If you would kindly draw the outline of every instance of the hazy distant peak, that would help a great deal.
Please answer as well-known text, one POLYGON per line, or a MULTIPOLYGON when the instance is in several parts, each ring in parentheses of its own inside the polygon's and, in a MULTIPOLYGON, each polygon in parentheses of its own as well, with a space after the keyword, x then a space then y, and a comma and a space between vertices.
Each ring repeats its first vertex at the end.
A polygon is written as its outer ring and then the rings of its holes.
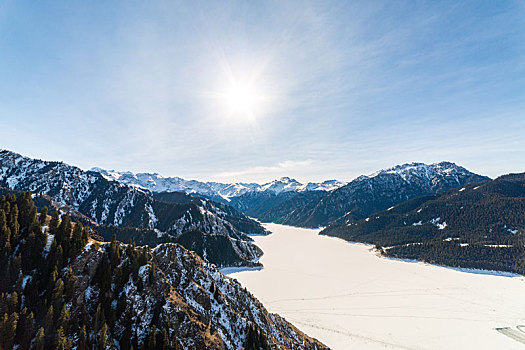
POLYGON ((331 191, 347 184, 336 180, 327 180, 320 183, 310 182, 306 184, 301 183, 295 179, 285 176, 264 184, 236 182, 237 183, 204 182, 196 180, 188 180, 178 177, 167 177, 154 173, 134 173, 127 171, 106 170, 95 166, 91 170, 99 173, 104 177, 109 180, 117 181, 128 185, 145 189, 155 192, 183 192, 191 194, 197 194, 215 199, 221 199, 227 201, 234 197, 237 197, 249 192, 269 192, 277 194, 284 192, 293 192, 316 191, 320 190, 327 191, 331 191))

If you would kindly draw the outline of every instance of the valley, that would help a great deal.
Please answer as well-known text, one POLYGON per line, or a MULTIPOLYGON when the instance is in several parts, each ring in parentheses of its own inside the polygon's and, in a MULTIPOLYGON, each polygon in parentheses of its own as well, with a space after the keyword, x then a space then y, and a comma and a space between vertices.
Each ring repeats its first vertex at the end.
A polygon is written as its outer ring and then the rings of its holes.
POLYGON ((229 274, 249 290, 272 312, 278 313, 308 334, 318 339, 333 349, 442 349, 446 348, 507 349, 521 349, 524 345, 494 329, 508 327, 517 331, 516 326, 525 324, 525 299, 521 298, 525 291, 525 278, 515 274, 490 272, 479 270, 460 270, 416 262, 409 262, 379 257, 373 250, 373 246, 346 242, 342 240, 318 235, 319 230, 298 228, 273 224, 264 225, 273 234, 254 237, 255 243, 265 252, 260 261, 264 266, 263 270, 245 271, 229 274))
MULTIPOLYGON (((122 305, 111 314, 107 330, 100 321, 83 336, 81 325, 47 321, 44 316, 50 300, 32 307, 37 313, 34 323, 52 332, 40 340, 48 345, 61 340, 65 330, 67 343, 82 336, 87 344, 100 344, 108 338, 120 342, 130 333, 137 348, 153 348, 152 341, 190 349, 195 341, 204 346, 255 349, 277 346, 313 349, 382 348, 434 349, 449 348, 516 348, 524 344, 525 302, 519 298, 525 291, 525 249, 524 238, 525 174, 507 174, 492 180, 448 161, 433 164, 407 163, 358 177, 347 183, 334 180, 303 184, 286 176, 263 184, 202 182, 148 173, 86 171, 62 162, 38 160, 6 150, 0 152, 0 193, 11 227, 4 231, 4 265, 15 267, 22 263, 23 269, 8 268, 9 284, 2 286, 10 299, 20 292, 34 298, 22 281, 30 275, 33 258, 16 253, 28 243, 48 268, 35 274, 41 293, 49 294, 59 282, 56 277, 86 279, 87 268, 75 268, 79 260, 97 267, 108 278, 88 277, 91 285, 99 284, 97 291, 107 291, 107 297, 84 301, 78 299, 73 312, 97 319, 97 304, 122 305), (168 311, 162 320, 151 316, 151 304, 123 311, 131 295, 121 287, 126 280, 137 288, 135 299, 148 298, 137 272, 148 264, 149 283, 164 285, 164 276, 174 276, 168 281, 184 301, 180 307, 199 313, 197 319, 188 318, 186 327, 210 327, 203 337, 169 325, 180 317, 168 311), (109 270, 104 257, 82 253, 86 239, 70 248, 71 222, 91 228, 84 230, 99 247, 114 247, 109 270), (16 236, 17 211, 10 209, 15 200, 24 213, 21 232, 31 229, 35 233, 26 237, 16 236), (120 271, 119 255, 124 264, 134 266, 130 278, 127 270, 120 271), (187 264, 173 264, 181 256, 193 257, 187 264), (42 245, 46 240, 51 247, 51 259, 42 245), (211 308, 214 300, 229 308, 211 308), (60 230, 63 242, 52 243, 60 230), (70 226, 57 231, 59 220, 70 226), (149 326, 159 327, 159 332, 147 332, 149 326), (133 322, 145 322, 141 330, 133 322), (219 286, 235 285, 230 291, 219 286), (111 279, 116 282, 108 286, 104 281, 111 279), (38 213, 41 227, 35 222, 38 213), (246 309, 237 315, 238 307, 246 309), (64 274, 69 265, 72 272, 64 274)), ((92 295, 85 285, 72 283, 66 295, 57 290, 55 297, 63 303, 71 299, 71 291, 92 295)), ((21 302, 11 309, 3 327, 16 327, 16 317, 26 313, 21 302)), ((36 336, 35 329, 25 335, 21 333, 5 344, 21 344, 36 336)), ((156 305, 170 295, 160 291, 156 305)))

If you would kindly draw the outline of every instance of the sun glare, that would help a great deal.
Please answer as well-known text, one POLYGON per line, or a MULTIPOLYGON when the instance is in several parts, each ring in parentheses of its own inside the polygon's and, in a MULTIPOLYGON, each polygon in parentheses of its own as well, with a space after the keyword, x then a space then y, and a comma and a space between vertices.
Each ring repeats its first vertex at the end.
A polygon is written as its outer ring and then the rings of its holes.
POLYGON ((213 115, 218 116, 228 121, 229 125, 233 124, 241 126, 257 126, 260 118, 268 115, 273 108, 275 101, 275 89, 270 88, 269 79, 269 75, 262 75, 264 66, 255 65, 249 69, 243 64, 231 64, 223 57, 219 55, 218 74, 213 81, 212 88, 206 94, 212 102, 209 106, 213 108, 213 115), (270 90, 274 93, 269 94, 270 90))
POLYGON ((234 84, 226 94, 226 99, 232 113, 236 113, 251 114, 255 113, 255 109, 257 100, 257 96, 253 89, 248 85, 234 84))

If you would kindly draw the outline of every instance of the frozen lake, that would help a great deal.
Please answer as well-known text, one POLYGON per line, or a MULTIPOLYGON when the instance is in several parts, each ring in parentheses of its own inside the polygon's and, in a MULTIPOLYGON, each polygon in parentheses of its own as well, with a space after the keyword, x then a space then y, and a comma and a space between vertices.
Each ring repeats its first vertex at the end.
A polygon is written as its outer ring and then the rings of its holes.
POLYGON ((423 349, 463 348, 474 349, 523 349, 525 345, 509 337, 519 338, 523 333, 516 326, 525 324, 525 279, 521 277, 509 277, 461 272, 448 268, 386 259, 376 256, 369 246, 348 243, 340 239, 318 236, 319 230, 303 229, 273 224, 264 225, 274 234, 254 237, 256 243, 265 253, 261 260, 264 265, 262 270, 230 273, 229 276, 236 278, 256 296, 272 312, 278 313, 302 330, 334 349, 374 349, 378 348, 423 349), (494 330, 501 327, 511 327, 509 336, 494 330))

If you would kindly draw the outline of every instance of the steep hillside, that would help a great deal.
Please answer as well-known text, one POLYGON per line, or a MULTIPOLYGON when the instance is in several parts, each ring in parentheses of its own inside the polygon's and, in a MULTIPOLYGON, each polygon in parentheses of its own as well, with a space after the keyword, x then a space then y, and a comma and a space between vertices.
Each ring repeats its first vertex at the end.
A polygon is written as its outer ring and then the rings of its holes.
POLYGON ((492 181, 466 185, 437 196, 426 196, 411 200, 357 221, 350 218, 343 222, 334 224, 326 228, 321 234, 339 237, 351 241, 357 241, 378 244, 386 255, 420 260, 447 265, 509 271, 525 274, 525 174, 514 174, 501 177, 492 181))
POLYGON ((231 238, 227 236, 219 235, 210 235, 198 230, 186 231, 180 235, 176 236, 161 233, 158 231, 144 228, 105 226, 98 226, 95 231, 103 240, 108 241, 115 235, 120 241, 125 242, 133 241, 139 245, 146 245, 153 247, 165 243, 176 243, 180 244, 186 248, 194 251, 206 260, 213 263, 219 267, 234 266, 262 266, 258 261, 263 254, 261 249, 249 241, 231 238))
POLYGON ((97 224, 124 227, 148 228, 159 231, 159 234, 165 234, 176 237, 187 231, 198 230, 210 235, 224 235, 236 251, 242 252, 240 263, 244 261, 248 263, 259 257, 252 254, 260 250, 254 248, 244 249, 252 244, 246 234, 255 233, 265 233, 264 229, 257 223, 237 214, 229 213, 208 201, 189 201, 185 203, 178 203, 156 200, 150 192, 108 180, 97 172, 85 172, 78 168, 59 162, 51 162, 31 159, 9 151, 0 151, 0 186, 23 191, 29 190, 39 195, 46 195, 56 202, 85 216, 97 224))
POLYGON ((204 261, 196 254, 176 244, 162 244, 153 249, 122 244, 114 240, 108 243, 94 241, 88 237, 89 229, 71 222, 67 214, 60 221, 57 215, 50 221, 42 214, 39 219, 29 193, 25 193, 16 198, 12 195, 0 197, 0 331, 0 348, 41 349, 120 349, 256 349, 326 349, 322 344, 302 333, 276 314, 272 314, 236 281, 221 274, 216 267, 204 261))
POLYGON ((241 232, 248 234, 267 234, 268 232, 257 222, 249 218, 244 214, 230 205, 218 202, 215 202, 211 200, 199 199, 181 192, 163 192, 159 193, 153 193, 153 197, 158 200, 170 203, 180 203, 178 204, 194 203, 202 207, 206 210, 214 213, 230 223, 234 228, 241 232))
POLYGON ((401 165, 388 169, 379 171, 368 176, 361 176, 346 185, 328 193, 318 200, 319 196, 310 194, 305 198, 292 198, 282 202, 277 206, 260 215, 261 219, 274 221, 296 226, 311 227, 325 226, 339 219, 344 216, 343 221, 356 220, 366 217, 374 212, 385 209, 409 199, 428 194, 435 194, 470 183, 489 180, 489 178, 475 174, 458 165, 448 162, 428 165, 421 163, 414 163, 401 165))
POLYGON ((297 195, 297 193, 293 191, 288 191, 277 193, 269 191, 263 192, 248 192, 240 196, 232 198, 229 204, 249 216, 257 218, 267 211, 285 201, 297 195))

